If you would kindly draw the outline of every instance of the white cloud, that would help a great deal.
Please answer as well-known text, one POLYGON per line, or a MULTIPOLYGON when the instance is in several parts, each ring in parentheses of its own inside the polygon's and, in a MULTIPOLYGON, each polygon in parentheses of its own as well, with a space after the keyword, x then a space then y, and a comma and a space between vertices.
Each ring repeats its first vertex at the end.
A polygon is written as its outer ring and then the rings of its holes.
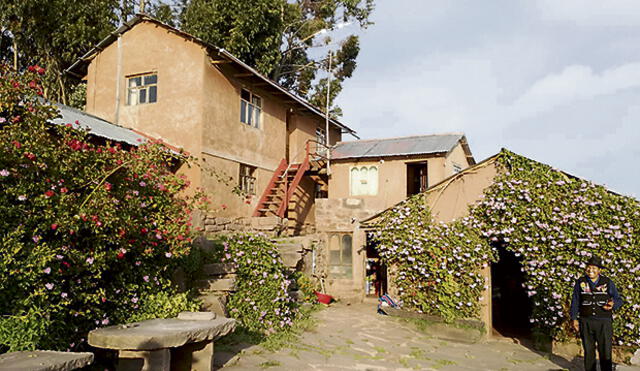
POLYGON ((622 90, 640 86, 640 63, 632 63, 608 69, 599 74, 595 73, 589 66, 579 65, 566 66, 559 74, 551 74, 535 82, 515 103, 512 108, 514 110, 513 119, 521 118, 547 111, 559 106, 569 104, 578 100, 584 100, 603 95, 613 94, 622 90))
POLYGON ((539 0, 535 2, 535 6, 539 11, 542 18, 548 20, 569 22, 583 26, 631 26, 640 24, 640 9, 637 0, 539 0))

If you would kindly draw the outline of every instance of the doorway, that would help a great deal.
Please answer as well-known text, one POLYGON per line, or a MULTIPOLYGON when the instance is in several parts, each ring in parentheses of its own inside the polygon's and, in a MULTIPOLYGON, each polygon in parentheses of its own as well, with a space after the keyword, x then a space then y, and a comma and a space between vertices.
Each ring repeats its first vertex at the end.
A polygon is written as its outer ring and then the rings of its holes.
POLYGON ((528 319, 531 317, 532 305, 524 287, 525 279, 522 269, 522 259, 518 257, 512 252, 506 249, 504 242, 497 242, 492 245, 497 249, 499 257, 498 262, 492 264, 491 268, 492 298, 492 319, 493 335, 526 339, 531 337, 532 326, 528 319))
POLYGON ((377 250, 377 242, 375 242, 367 235, 366 252, 366 258, 365 291, 365 295, 369 297, 375 297, 377 298, 387 293, 387 266, 381 262, 379 254, 377 250))
POLYGON ((407 197, 420 193, 424 191, 428 188, 428 172, 427 161, 422 161, 424 162, 407 163, 407 197))

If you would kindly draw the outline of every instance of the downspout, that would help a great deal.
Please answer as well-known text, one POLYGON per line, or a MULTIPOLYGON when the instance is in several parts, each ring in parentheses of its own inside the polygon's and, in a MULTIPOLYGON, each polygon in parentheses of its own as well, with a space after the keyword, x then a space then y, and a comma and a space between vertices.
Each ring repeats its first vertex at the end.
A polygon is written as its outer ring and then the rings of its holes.
POLYGON ((115 79, 116 83, 115 106, 115 114, 114 123, 119 126, 120 108, 120 94, 121 86, 120 88, 121 83, 122 61, 122 49, 121 36, 119 33, 117 41, 117 52, 116 75, 115 79))

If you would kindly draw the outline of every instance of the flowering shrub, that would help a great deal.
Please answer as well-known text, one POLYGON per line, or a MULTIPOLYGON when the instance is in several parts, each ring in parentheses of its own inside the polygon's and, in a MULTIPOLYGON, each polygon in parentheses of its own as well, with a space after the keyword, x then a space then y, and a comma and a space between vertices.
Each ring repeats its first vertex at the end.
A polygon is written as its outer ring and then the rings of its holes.
POLYGON ((448 224, 435 224, 421 194, 412 197, 383 215, 380 224, 385 226, 372 234, 373 239, 379 243, 378 248, 382 261, 386 264, 394 267, 394 279, 405 307, 424 313, 438 315, 449 321, 459 318, 477 317, 479 309, 479 301, 486 283, 478 270, 494 258, 493 251, 475 230, 466 227, 472 222, 468 218, 448 224))
POLYGON ((504 150, 497 159, 499 172, 479 203, 470 207, 470 216, 447 224, 433 224, 421 197, 414 198, 383 214, 383 228, 373 234, 380 242, 381 255, 388 262, 398 265, 397 285, 402 289, 402 298, 416 309, 450 318, 477 315, 477 302, 483 282, 476 272, 478 267, 497 256, 490 248, 491 242, 500 242, 522 260, 526 289, 533 303, 531 322, 539 330, 563 341, 570 336, 568 309, 575 280, 584 274, 585 262, 593 255, 602 256, 607 267, 603 273, 615 282, 625 303, 615 315, 614 328, 615 342, 620 345, 640 347, 640 249, 638 245, 640 226, 640 203, 635 199, 615 194, 602 187, 567 175, 550 167, 504 150))
POLYGON ((298 312, 297 305, 288 294, 290 283, 287 270, 283 264, 275 245, 263 235, 240 234, 222 239, 223 247, 221 262, 233 263, 236 270, 237 278, 237 285, 236 292, 230 297, 227 307, 231 316, 239 320, 242 327, 246 330, 268 335, 290 327, 298 312))
MULTIPOLYGON (((186 180, 170 172, 169 168, 175 164, 175 157, 158 144, 150 143, 126 150, 117 144, 101 142, 70 126, 57 126, 46 123, 57 115, 55 108, 38 99, 42 92, 38 79, 42 67, 31 67, 20 76, 0 65, 0 207, 0 351, 39 348, 58 349, 77 348, 89 330, 98 326, 126 322, 143 307, 148 315, 163 315, 150 311, 160 292, 173 293, 169 279, 173 264, 190 250, 190 200, 175 196, 187 187, 186 180)), ((191 307, 186 298, 174 302, 176 306, 191 307)))

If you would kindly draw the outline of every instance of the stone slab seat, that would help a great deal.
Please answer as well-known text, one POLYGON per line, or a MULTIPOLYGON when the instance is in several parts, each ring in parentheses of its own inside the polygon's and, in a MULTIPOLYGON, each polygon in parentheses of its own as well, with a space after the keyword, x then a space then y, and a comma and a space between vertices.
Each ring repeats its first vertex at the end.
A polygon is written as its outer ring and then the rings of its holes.
POLYGON ((215 313, 203 312, 182 312, 177 318, 167 319, 156 319, 124 325, 112 326, 94 330, 89 333, 88 342, 91 346, 114 350, 118 350, 118 371, 212 371, 214 366, 214 340, 227 335, 235 329, 236 320, 227 318, 215 318, 215 313))
POLYGON ((234 319, 224 318, 217 318, 213 320, 202 321, 198 320, 185 320, 173 318, 171 319, 156 319, 124 325, 111 326, 94 330, 89 333, 88 340, 89 344, 94 347, 118 350, 150 350, 179 347, 186 344, 208 340, 213 341, 230 333, 235 329, 236 323, 234 319))
POLYGON ((69 352, 47 351, 39 350, 37 351, 27 351, 13 352, 0 355, 0 370, 25 371, 66 371, 75 370, 89 365, 93 362, 94 356, 92 353, 79 353, 69 352))

